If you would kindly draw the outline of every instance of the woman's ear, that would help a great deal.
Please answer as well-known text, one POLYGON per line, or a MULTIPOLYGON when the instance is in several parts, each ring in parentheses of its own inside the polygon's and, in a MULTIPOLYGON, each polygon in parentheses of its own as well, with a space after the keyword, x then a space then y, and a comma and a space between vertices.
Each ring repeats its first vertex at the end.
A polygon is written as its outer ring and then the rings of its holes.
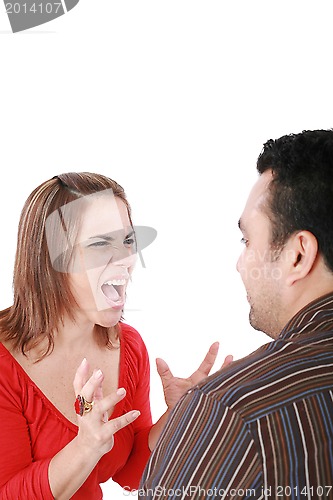
POLYGON ((291 286, 296 282, 306 277, 311 271, 318 255, 318 243, 316 238, 310 231, 299 231, 291 236, 288 241, 286 251, 286 258, 288 259, 289 269, 289 273, 287 277, 287 285, 291 286))

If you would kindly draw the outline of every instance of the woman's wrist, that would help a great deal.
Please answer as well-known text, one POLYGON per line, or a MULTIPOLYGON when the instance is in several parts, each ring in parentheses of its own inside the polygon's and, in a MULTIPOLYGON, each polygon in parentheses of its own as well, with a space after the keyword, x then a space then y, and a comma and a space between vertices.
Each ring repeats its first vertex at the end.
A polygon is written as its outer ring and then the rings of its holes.
POLYGON ((101 454, 89 447, 85 446, 78 436, 77 436, 57 454, 52 459, 49 466, 49 478, 50 486, 53 496, 58 500, 69 498, 81 487, 101 458, 101 454))

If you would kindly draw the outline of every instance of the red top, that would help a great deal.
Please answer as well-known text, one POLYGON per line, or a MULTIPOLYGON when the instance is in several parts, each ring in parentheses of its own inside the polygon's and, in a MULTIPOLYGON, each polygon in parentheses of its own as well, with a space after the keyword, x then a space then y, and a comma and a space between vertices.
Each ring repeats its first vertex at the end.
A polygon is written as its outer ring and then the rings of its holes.
MULTIPOLYGON (((4 500, 53 500, 48 479, 48 468, 50 460, 56 454, 77 435, 78 427, 69 421, 45 396, 6 348, 0 342, 0 498, 4 500)), ((152 423, 149 399, 149 389, 150 379, 148 354, 140 335, 134 328, 122 323, 121 328, 119 387, 124 387, 127 392, 126 397, 116 405, 112 419, 133 409, 139 409, 141 414, 138 419, 115 434, 115 443, 111 451, 102 457, 85 482, 72 498, 79 499, 99 500, 103 497, 99 484, 111 478, 125 488, 134 489, 138 488, 141 475, 150 454, 148 446, 148 436, 152 423)))

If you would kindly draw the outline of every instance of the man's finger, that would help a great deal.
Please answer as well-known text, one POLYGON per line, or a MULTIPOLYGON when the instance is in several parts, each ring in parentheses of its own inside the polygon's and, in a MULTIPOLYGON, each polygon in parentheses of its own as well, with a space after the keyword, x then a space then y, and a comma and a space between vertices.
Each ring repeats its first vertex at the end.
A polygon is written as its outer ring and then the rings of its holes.
POLYGON ((159 358, 157 358, 156 361, 156 365, 158 373, 162 380, 166 381, 169 380, 173 378, 173 375, 168 365, 163 359, 159 358))
POLYGON ((204 373, 205 375, 209 375, 209 373, 214 364, 215 363, 219 348, 219 342, 214 342, 211 346, 203 361, 199 367, 197 371, 198 372, 204 373))
POLYGON ((231 355, 227 355, 224 360, 223 365, 222 363, 221 369, 224 368, 233 362, 233 356, 231 355))

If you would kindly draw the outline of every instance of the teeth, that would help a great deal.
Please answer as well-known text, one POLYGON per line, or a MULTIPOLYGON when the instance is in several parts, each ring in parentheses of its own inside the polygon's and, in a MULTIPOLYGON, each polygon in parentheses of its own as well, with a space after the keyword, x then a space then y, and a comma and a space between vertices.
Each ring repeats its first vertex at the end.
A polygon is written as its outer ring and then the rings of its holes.
POLYGON ((105 283, 105 284, 110 286, 111 285, 124 285, 126 284, 126 280, 124 279, 113 279, 115 280, 110 280, 106 282, 105 283))

